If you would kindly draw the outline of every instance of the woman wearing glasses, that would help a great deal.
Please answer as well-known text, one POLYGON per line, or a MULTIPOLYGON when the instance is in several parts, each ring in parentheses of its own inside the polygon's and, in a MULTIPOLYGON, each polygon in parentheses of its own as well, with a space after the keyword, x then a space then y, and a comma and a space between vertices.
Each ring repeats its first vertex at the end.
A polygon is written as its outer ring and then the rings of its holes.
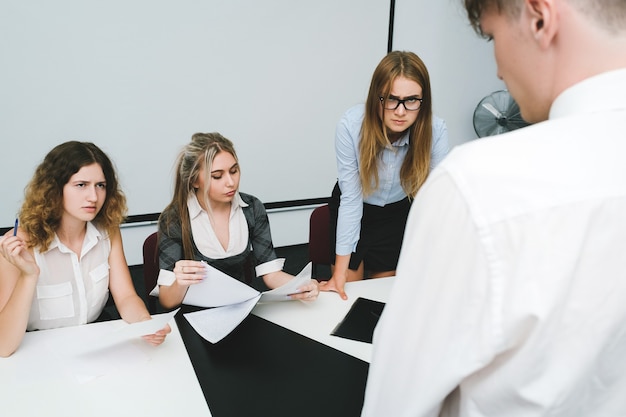
POLYGON ((320 286, 321 290, 338 292, 343 299, 347 299, 344 289, 345 281, 361 280, 365 276, 374 278, 394 275, 402 242, 406 221, 412 200, 432 169, 445 157, 449 150, 447 129, 444 121, 432 114, 432 103, 429 76, 426 66, 415 53, 395 51, 385 56, 374 71, 366 103, 352 107, 342 117, 336 129, 336 154, 338 170, 338 182, 333 193, 331 208, 336 210, 336 226, 335 263, 331 279, 320 286))

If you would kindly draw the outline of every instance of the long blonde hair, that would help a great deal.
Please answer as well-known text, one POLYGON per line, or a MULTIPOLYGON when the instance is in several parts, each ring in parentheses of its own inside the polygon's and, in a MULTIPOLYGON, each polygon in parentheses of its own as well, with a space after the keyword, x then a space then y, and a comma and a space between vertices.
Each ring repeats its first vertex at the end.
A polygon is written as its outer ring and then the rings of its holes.
POLYGON ((400 173, 400 181, 403 189, 409 198, 413 198, 428 176, 430 165, 432 134, 432 105, 430 81, 426 66, 420 58, 412 52, 394 51, 385 56, 378 65, 373 74, 367 100, 365 104, 365 114, 361 130, 360 153, 360 178, 363 192, 366 196, 372 193, 378 186, 379 181, 378 172, 378 164, 379 156, 384 148, 391 144, 381 115, 381 105, 380 97, 387 97, 395 79, 401 76, 418 83, 422 88, 422 101, 416 121, 409 129, 409 150, 403 162, 400 173))
MULTIPOLYGON (((190 193, 195 193, 195 184, 203 166, 205 177, 204 186, 209 187, 213 160, 218 153, 224 151, 229 153, 238 161, 233 143, 218 133, 195 133, 188 144, 182 150, 177 159, 175 185, 173 198, 162 214, 160 221, 167 232, 174 223, 180 222, 184 259, 193 259, 193 244, 191 234, 191 226, 187 203, 190 193)), ((204 206, 210 211, 210 206, 207 195, 208 190, 201 190, 204 206)))

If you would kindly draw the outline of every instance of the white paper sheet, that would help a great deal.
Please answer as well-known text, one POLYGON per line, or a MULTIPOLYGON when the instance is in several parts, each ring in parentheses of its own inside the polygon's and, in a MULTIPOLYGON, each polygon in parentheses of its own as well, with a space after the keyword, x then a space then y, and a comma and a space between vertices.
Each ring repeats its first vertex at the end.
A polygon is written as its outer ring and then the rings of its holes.
POLYGON ((226 274, 207 264, 205 267, 207 274, 206 278, 200 283, 191 285, 188 290, 182 303, 184 304, 202 307, 217 307, 240 303, 251 299, 257 297, 260 293, 244 283, 226 274))
POLYGON ((245 319, 257 302, 290 301, 289 295, 297 293, 299 288, 307 284, 311 278, 312 266, 310 262, 297 276, 278 288, 260 293, 243 283, 207 265, 210 270, 211 280, 210 284, 204 285, 209 279, 208 275, 202 284, 191 285, 182 303, 202 307, 212 307, 208 304, 215 304, 220 306, 210 309, 184 314, 184 316, 195 330, 206 340, 212 343, 218 342, 232 331, 245 319), (226 305, 220 304, 226 300, 241 300, 226 305), (189 298, 190 291, 196 287, 199 287, 189 298))
POLYGON ((116 322, 116 327, 99 333, 95 335, 86 336, 79 344, 73 347, 72 353, 76 355, 85 354, 94 351, 101 351, 112 347, 119 344, 139 338, 144 335, 152 334, 161 329, 170 321, 179 310, 179 309, 166 313, 151 315, 152 319, 140 322, 130 324, 122 321, 116 322))
POLYGON ((255 298, 239 303, 184 314, 184 316, 200 336, 212 343, 216 343, 232 332, 248 315, 258 301, 260 294, 255 298))
POLYGON ((259 302, 288 301, 292 299, 288 296, 297 293, 299 288, 309 283, 311 278, 312 264, 309 262, 297 276, 280 287, 267 291, 263 292, 259 302))
POLYGON ((125 339, 135 338, 140 336, 153 334, 165 327, 180 309, 179 307, 178 309, 165 313, 155 315, 151 315, 152 319, 140 322, 132 323, 124 323, 119 329, 115 331, 113 337, 125 339))

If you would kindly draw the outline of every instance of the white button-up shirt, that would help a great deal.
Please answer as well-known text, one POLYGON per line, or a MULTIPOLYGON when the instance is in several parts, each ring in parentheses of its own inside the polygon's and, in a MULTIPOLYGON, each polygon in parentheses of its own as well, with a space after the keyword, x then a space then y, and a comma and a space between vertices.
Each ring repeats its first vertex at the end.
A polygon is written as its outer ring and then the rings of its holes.
POLYGON ((91 223, 87 223, 87 227, 80 258, 60 241, 56 235, 45 253, 34 251, 36 261, 40 269, 40 273, 28 321, 27 330, 47 329, 85 324, 93 321, 99 317, 108 299, 109 291, 109 265, 108 260, 111 249, 111 244, 109 238, 91 223))
POLYGON ((590 78, 563 92, 552 105, 550 120, 505 135, 479 140, 456 148, 431 175, 418 194, 410 214, 393 289, 374 335, 373 355, 368 378, 363 416, 434 416, 441 415, 471 417, 626 416, 626 124, 626 69, 590 78))

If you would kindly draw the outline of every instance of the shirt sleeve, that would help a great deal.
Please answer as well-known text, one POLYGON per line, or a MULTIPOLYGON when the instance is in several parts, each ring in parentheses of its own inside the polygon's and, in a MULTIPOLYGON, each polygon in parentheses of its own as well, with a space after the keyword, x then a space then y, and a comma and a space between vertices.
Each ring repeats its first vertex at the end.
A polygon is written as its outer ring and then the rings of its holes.
POLYGON ((444 158, 448 154, 450 149, 449 145, 447 125, 443 119, 433 116, 433 139, 430 168, 431 172, 444 158))
POLYGON ((453 182, 444 170, 438 168, 431 175, 416 197, 409 216, 394 285, 374 335, 372 360, 370 365, 363 412, 364 417, 386 415, 401 416, 438 416, 446 398, 466 377, 490 362, 494 356, 494 334, 498 334, 494 319, 487 258, 478 232, 466 203, 453 182))
POLYGON ((285 260, 284 258, 278 258, 271 261, 260 264, 256 266, 255 271, 257 276, 260 277, 270 273, 277 272, 282 270, 284 266, 285 260))
POLYGON ((341 191, 341 198, 338 213, 336 236, 336 254, 341 255, 350 255, 355 249, 359 238, 361 221, 363 210, 363 200, 362 189, 359 175, 358 154, 358 146, 360 135, 361 123, 358 123, 358 129, 354 126, 354 122, 350 120, 348 111, 342 118, 337 126, 335 140, 336 156, 339 186, 341 191))

